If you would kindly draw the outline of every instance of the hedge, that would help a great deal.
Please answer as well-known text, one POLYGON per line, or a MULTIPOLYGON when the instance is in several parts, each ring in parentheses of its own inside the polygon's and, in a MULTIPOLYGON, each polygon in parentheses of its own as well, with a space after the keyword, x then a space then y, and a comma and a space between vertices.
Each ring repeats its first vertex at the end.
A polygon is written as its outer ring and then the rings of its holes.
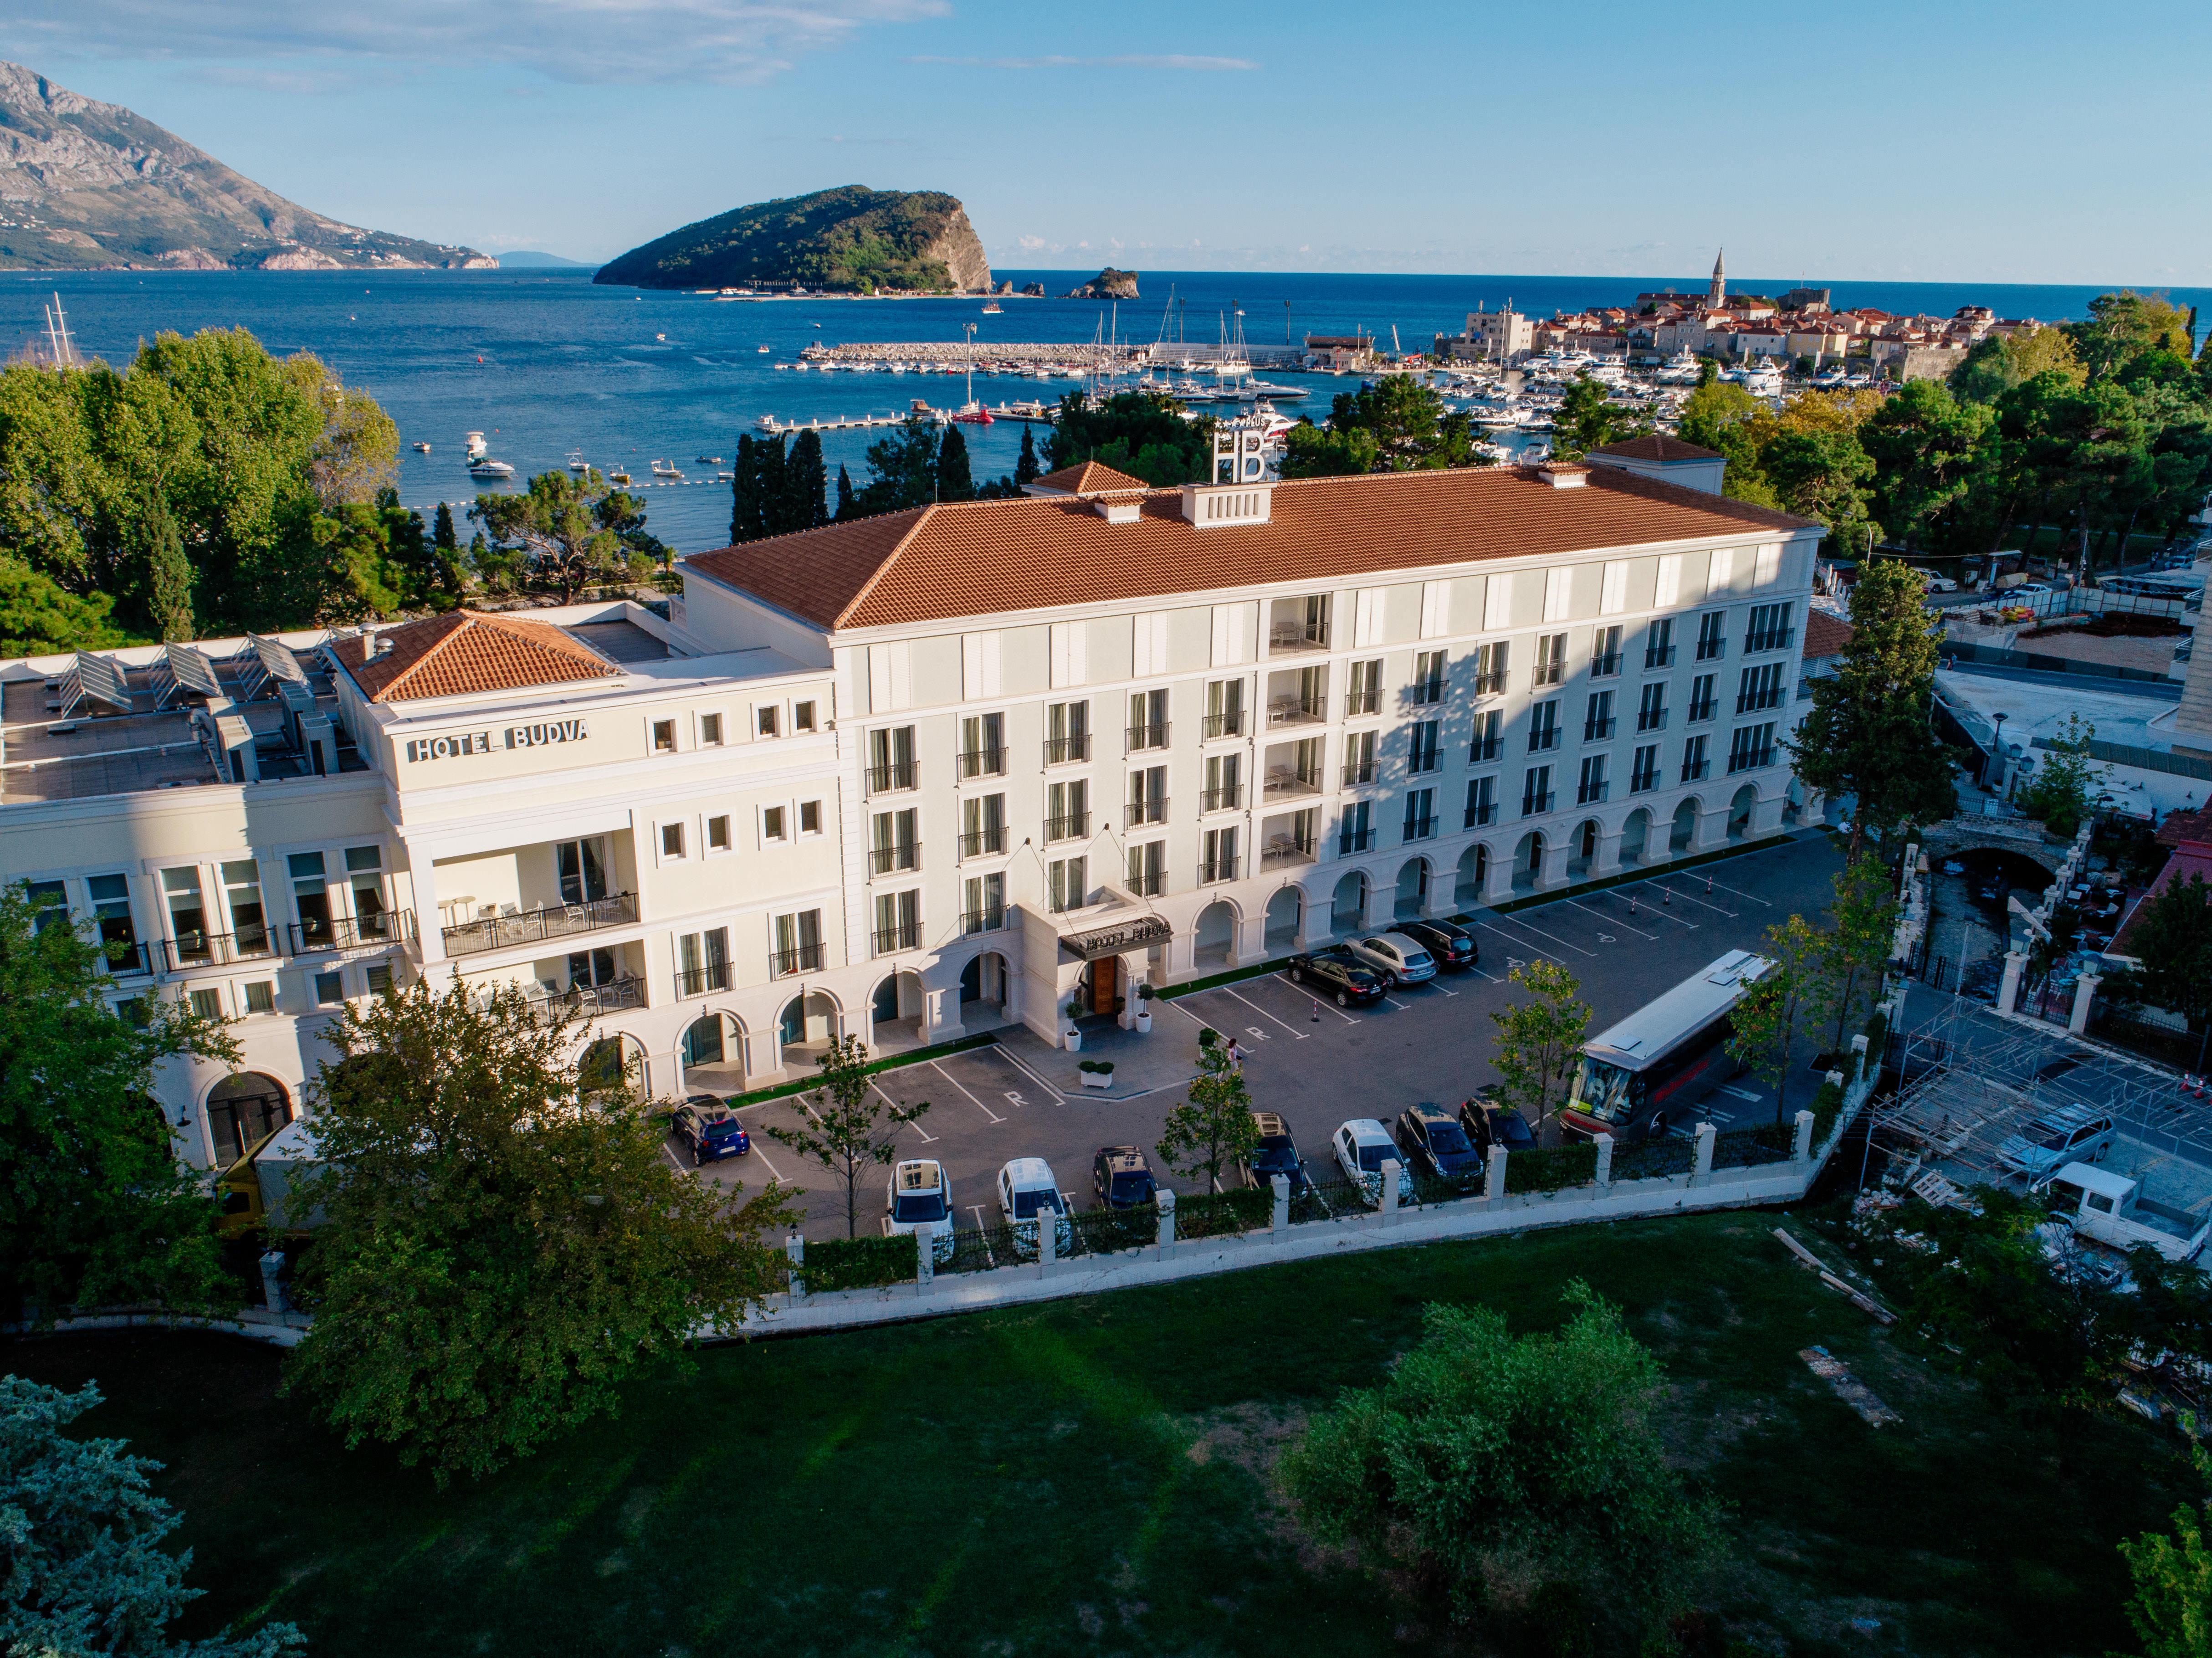
POLYGON ((914 1280, 918 1272, 918 1247, 912 1235, 809 1241, 799 1273, 810 1294, 878 1286, 914 1280))
POLYGON ((1594 1182, 1598 1150, 1595 1144, 1584 1143, 1530 1149, 1512 1153, 1506 1158, 1506 1189, 1510 1192, 1553 1192, 1594 1182))

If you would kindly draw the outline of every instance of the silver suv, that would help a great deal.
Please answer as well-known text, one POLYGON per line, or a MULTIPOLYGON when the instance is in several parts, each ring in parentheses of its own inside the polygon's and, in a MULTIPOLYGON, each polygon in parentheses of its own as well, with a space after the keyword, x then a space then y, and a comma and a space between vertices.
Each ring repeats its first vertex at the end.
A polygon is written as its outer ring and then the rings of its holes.
POLYGON ((2016 1133, 2007 1137, 1997 1147, 1997 1159, 2007 1169, 2027 1177, 2032 1186, 2043 1184, 2069 1162, 2100 1163, 2111 1149, 2116 1127, 2110 1113, 2084 1103, 2064 1107, 2029 1121, 2016 1133))
POLYGON ((1346 946, 1352 955, 1381 974, 1387 984, 1422 982, 1433 978, 1437 971, 1435 959, 1425 947, 1404 934, 1394 932, 1370 937, 1352 938, 1346 946))

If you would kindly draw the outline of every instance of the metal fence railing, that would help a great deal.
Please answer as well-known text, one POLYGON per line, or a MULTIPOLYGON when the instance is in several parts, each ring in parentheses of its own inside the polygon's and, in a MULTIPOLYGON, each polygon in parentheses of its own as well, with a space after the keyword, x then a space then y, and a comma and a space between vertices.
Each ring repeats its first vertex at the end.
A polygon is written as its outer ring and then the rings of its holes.
POLYGON ((1662 1137, 1615 1146, 1610 1174, 1615 1181, 1665 1176, 1687 1172, 1695 1165, 1695 1144, 1688 1139, 1662 1137))
POLYGON ((1722 1132, 1716 1136, 1712 1167, 1717 1169, 1756 1166, 1789 1159, 1794 1152, 1794 1126, 1772 1124, 1722 1132))

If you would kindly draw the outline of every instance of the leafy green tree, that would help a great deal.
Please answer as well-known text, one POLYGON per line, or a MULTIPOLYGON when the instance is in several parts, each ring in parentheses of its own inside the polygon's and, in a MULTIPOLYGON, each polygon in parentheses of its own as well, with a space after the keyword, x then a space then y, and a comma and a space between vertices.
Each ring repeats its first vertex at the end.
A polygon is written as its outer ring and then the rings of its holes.
POLYGON ((1340 393, 1333 399, 1329 424, 1333 433, 1362 433, 1372 437, 1376 450, 1375 471, 1401 471, 1467 466, 1474 462, 1474 430, 1470 416, 1463 410, 1447 412, 1441 397, 1424 381, 1408 374, 1387 375, 1352 392, 1340 393))
POLYGON ((1380 451, 1374 434, 1364 429, 1318 428, 1309 421, 1301 420, 1285 434, 1285 452, 1280 465, 1281 477, 1289 479, 1361 475, 1377 470, 1380 451))
POLYGON ((124 1440, 77 1437, 67 1430, 102 1400, 91 1384, 72 1394, 14 1376, 0 1376, 0 1525, 8 1570, 0 1578, 0 1651, 28 1658, 72 1658, 97 1653, 114 1658, 274 1658, 301 1649, 302 1637, 289 1624, 270 1625, 251 1633, 192 1643, 173 1640, 167 1629, 202 1591, 185 1587, 192 1553, 164 1546, 182 1518, 150 1485, 161 1464, 129 1455, 124 1440))
POLYGON ((595 468, 580 476, 554 471, 532 477, 522 494, 480 495, 469 513, 482 525, 495 547, 526 559, 538 577, 559 591, 563 603, 572 602, 577 589, 611 578, 627 557, 623 543, 608 520, 630 511, 629 497, 611 487, 595 468))
POLYGON ((112 599, 103 592, 79 595, 9 554, 0 552, 0 655, 41 655, 77 650, 100 650, 131 642, 131 636, 110 623, 112 599))
POLYGON ((936 460, 937 479, 936 499, 945 501, 970 501, 976 496, 966 440, 957 426, 947 426, 939 441, 936 460))
POLYGON ((1182 405, 1158 393, 1131 390, 1094 399, 1075 392, 1063 398, 1053 427, 1045 441, 1045 462, 1052 471, 1092 460, 1163 488, 1211 477, 1212 422, 1186 418, 1182 405))
POLYGON ((2201 1034, 2212 1029, 2212 890, 2200 875, 2191 873, 2186 881, 2173 882, 2144 899, 2130 926, 2129 948, 2139 965, 2106 977, 2101 990, 2107 1001, 2154 1006, 2183 1016, 2191 1032, 2201 1034))
POLYGON ((848 1237, 857 1237, 860 1180, 871 1169, 889 1165, 896 1156, 898 1131, 917 1121, 931 1107, 927 1100, 906 1106, 891 1102, 875 1087, 867 1066, 867 1048, 855 1036, 835 1037, 818 1060, 823 1079, 811 1097, 805 1123, 794 1129, 769 1126, 763 1131, 842 1181, 847 1193, 848 1237))
POLYGON ((655 1361, 677 1360, 700 1329, 732 1328, 774 1281, 763 1230, 788 1224, 792 1211, 775 1187, 740 1204, 734 1191, 686 1177, 665 1154, 664 1127, 616 1084, 584 1099, 574 1052, 582 1029, 574 1015, 543 1010, 508 987, 483 999, 458 981, 441 993, 423 984, 347 1009, 324 1038, 337 1053, 311 1086, 317 1169, 296 1183, 295 1202, 323 1217, 295 1287, 314 1323, 292 1357, 285 1382, 353 1446, 369 1439, 393 1444, 404 1463, 428 1462, 441 1485, 455 1473, 484 1474, 595 1415, 617 1409, 622 1385, 655 1361))
POLYGON ((2084 723, 2077 714, 2069 715, 2067 726, 2052 740, 2030 783, 2017 791, 2018 803, 2028 816, 2041 820, 2051 833, 2070 839, 2088 811, 2092 761, 2090 750, 2095 734, 2095 726, 2084 723))
POLYGON ((1554 418, 1555 427, 1550 449, 1553 459, 1578 460, 1589 451, 1652 430, 1650 422, 1638 412, 1613 405, 1607 386, 1583 372, 1567 387, 1554 418))
POLYGON ((1877 999, 1893 948, 1900 912, 1896 882, 1881 859, 1869 853, 1850 859, 1833 878, 1831 917, 1820 970, 1833 997, 1834 1024, 1832 1049, 1842 1052, 1847 1027, 1856 1023, 1861 1010, 1877 999))
POLYGON ((1723 493, 1751 504, 1779 509, 1780 501, 1760 470, 1761 438, 1765 424, 1765 407, 1740 386, 1706 376, 1685 400, 1678 422, 1678 432, 1682 440, 1715 451, 1726 457, 1723 493))
POLYGON ((1756 1076, 1776 1087, 1778 1123, 1786 1122, 1795 1052, 1807 1029, 1829 1006, 1832 988, 1826 971, 1832 941, 1797 914, 1769 926, 1759 949, 1772 965, 1744 990, 1731 1015, 1733 1031, 1727 1050, 1756 1076))
POLYGON ((2014 336, 1990 335, 1976 343, 1948 378, 1949 387, 1961 401, 1992 404, 2004 393, 2041 373, 2054 373, 2077 387, 2087 378, 2069 336, 2062 329, 2048 328, 2014 336))
POLYGON ((1528 993, 1528 998, 1491 1014, 1498 1028, 1493 1060, 1501 1076, 1498 1091, 1504 1102, 1533 1117, 1532 1127, 1539 1134, 1554 1108, 1554 1087, 1564 1103, 1566 1076, 1575 1061, 1590 1017, 1590 1007, 1578 999, 1579 981, 1562 965, 1540 959, 1510 969, 1507 982, 1528 993))
POLYGON ((869 515, 927 506, 937 501, 939 433, 933 423, 912 417, 870 446, 866 452, 870 480, 860 489, 855 502, 860 514, 869 515))
POLYGON ((1907 819, 1929 823, 1953 815, 1957 799, 1948 753, 1929 726, 1938 636, 1924 607, 1924 579, 1900 561, 1887 559, 1864 563, 1849 598, 1853 635, 1841 653, 1836 673, 1811 679, 1811 708, 1785 742, 1800 780, 1834 799, 1855 797, 1849 855, 1857 857, 1869 827, 1887 829, 1907 819))
POLYGON ((2178 358, 2185 367, 2193 349, 2190 315, 2162 295, 2124 289, 2101 295, 2088 302, 2089 317, 2063 327, 2092 384, 2110 378, 2123 378, 2152 357, 2178 358))
POLYGON ((149 617, 163 641, 188 641, 196 637, 191 602, 192 574, 174 519, 158 495, 149 502, 143 522, 148 541, 145 554, 149 617))
POLYGON ((1902 535, 1908 550, 1934 537, 1966 496, 1991 416, 1982 405, 1960 403, 1944 383, 1932 380, 1913 380, 1891 397, 1860 427, 1859 443, 1876 465, 1873 512, 1893 536, 1902 535))
POLYGON ((238 1049, 222 1029, 174 1003, 148 997, 131 1018, 110 1010, 106 944, 81 932, 64 910, 36 902, 21 882, 0 889, 0 1294, 11 1309, 27 1297, 43 1324, 76 1308, 151 1303, 193 1311, 235 1304, 237 1291, 222 1271, 214 1231, 218 1212, 201 1182, 173 1153, 170 1126, 150 1095, 156 1066, 181 1056, 234 1061, 238 1049))
POLYGON ((1249 1090, 1239 1069, 1229 1060, 1224 1046, 1216 1043, 1200 1048, 1200 1076, 1190 1084, 1188 1102, 1171 1108, 1155 1150, 1171 1170, 1189 1179, 1203 1178, 1206 1192, 1219 1191, 1221 1168, 1247 1159, 1259 1141, 1249 1090))
MULTIPOLYGON (((2141 1644, 2140 1658, 2212 1658, 2212 1550, 2203 1534, 2203 1503, 2183 1504, 2173 1512, 2172 1533, 2145 1533, 2117 1546, 2128 1566, 2133 1591, 2125 1610, 2141 1644)), ((2200 1480, 2212 1488, 2212 1459, 2201 1443, 2192 1443, 2189 1454, 2200 1480)))
POLYGON ((1852 433, 1836 431, 1781 431, 1766 444, 1759 456, 1759 468, 1786 511, 1821 522, 1829 531, 1832 547, 1848 549, 1860 545, 1870 526, 1869 484, 1876 468, 1852 433))
POLYGON ((1656 1359, 1626 1332, 1619 1310, 1577 1280, 1564 1294, 1571 1315, 1559 1332, 1513 1335, 1502 1315, 1489 1308, 1426 1307, 1421 1339, 1376 1388, 1345 1391, 1312 1421, 1282 1461, 1282 1479, 1308 1529, 1323 1543, 1350 1544, 1415 1582, 1440 1585, 1452 1616, 1462 1621, 1500 1619, 1517 1611, 1497 1586, 1530 1580, 1570 1587, 1629 1637, 1660 1630, 1719 1546, 1718 1514, 1709 1501, 1687 1491, 1652 1418, 1666 1382, 1656 1359))

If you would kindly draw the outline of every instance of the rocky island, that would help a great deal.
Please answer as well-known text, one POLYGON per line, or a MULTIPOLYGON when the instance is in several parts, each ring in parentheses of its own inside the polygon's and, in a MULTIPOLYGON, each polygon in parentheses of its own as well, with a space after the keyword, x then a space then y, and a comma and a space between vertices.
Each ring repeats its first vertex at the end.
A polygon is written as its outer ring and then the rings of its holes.
POLYGON ((601 265, 593 280, 599 283, 664 288, 745 287, 853 293, 989 293, 993 278, 980 240, 959 199, 943 192, 878 191, 854 185, 741 207, 677 229, 601 265))
POLYGON ((490 269, 498 262, 468 247, 444 246, 343 224, 289 202, 125 107, 86 100, 21 64, 0 61, 0 270, 179 269, 187 270, 490 269))
POLYGON ((1138 273, 1106 267, 1091 281, 1070 291, 1066 298, 1092 299, 1133 300, 1139 298, 1138 273))

